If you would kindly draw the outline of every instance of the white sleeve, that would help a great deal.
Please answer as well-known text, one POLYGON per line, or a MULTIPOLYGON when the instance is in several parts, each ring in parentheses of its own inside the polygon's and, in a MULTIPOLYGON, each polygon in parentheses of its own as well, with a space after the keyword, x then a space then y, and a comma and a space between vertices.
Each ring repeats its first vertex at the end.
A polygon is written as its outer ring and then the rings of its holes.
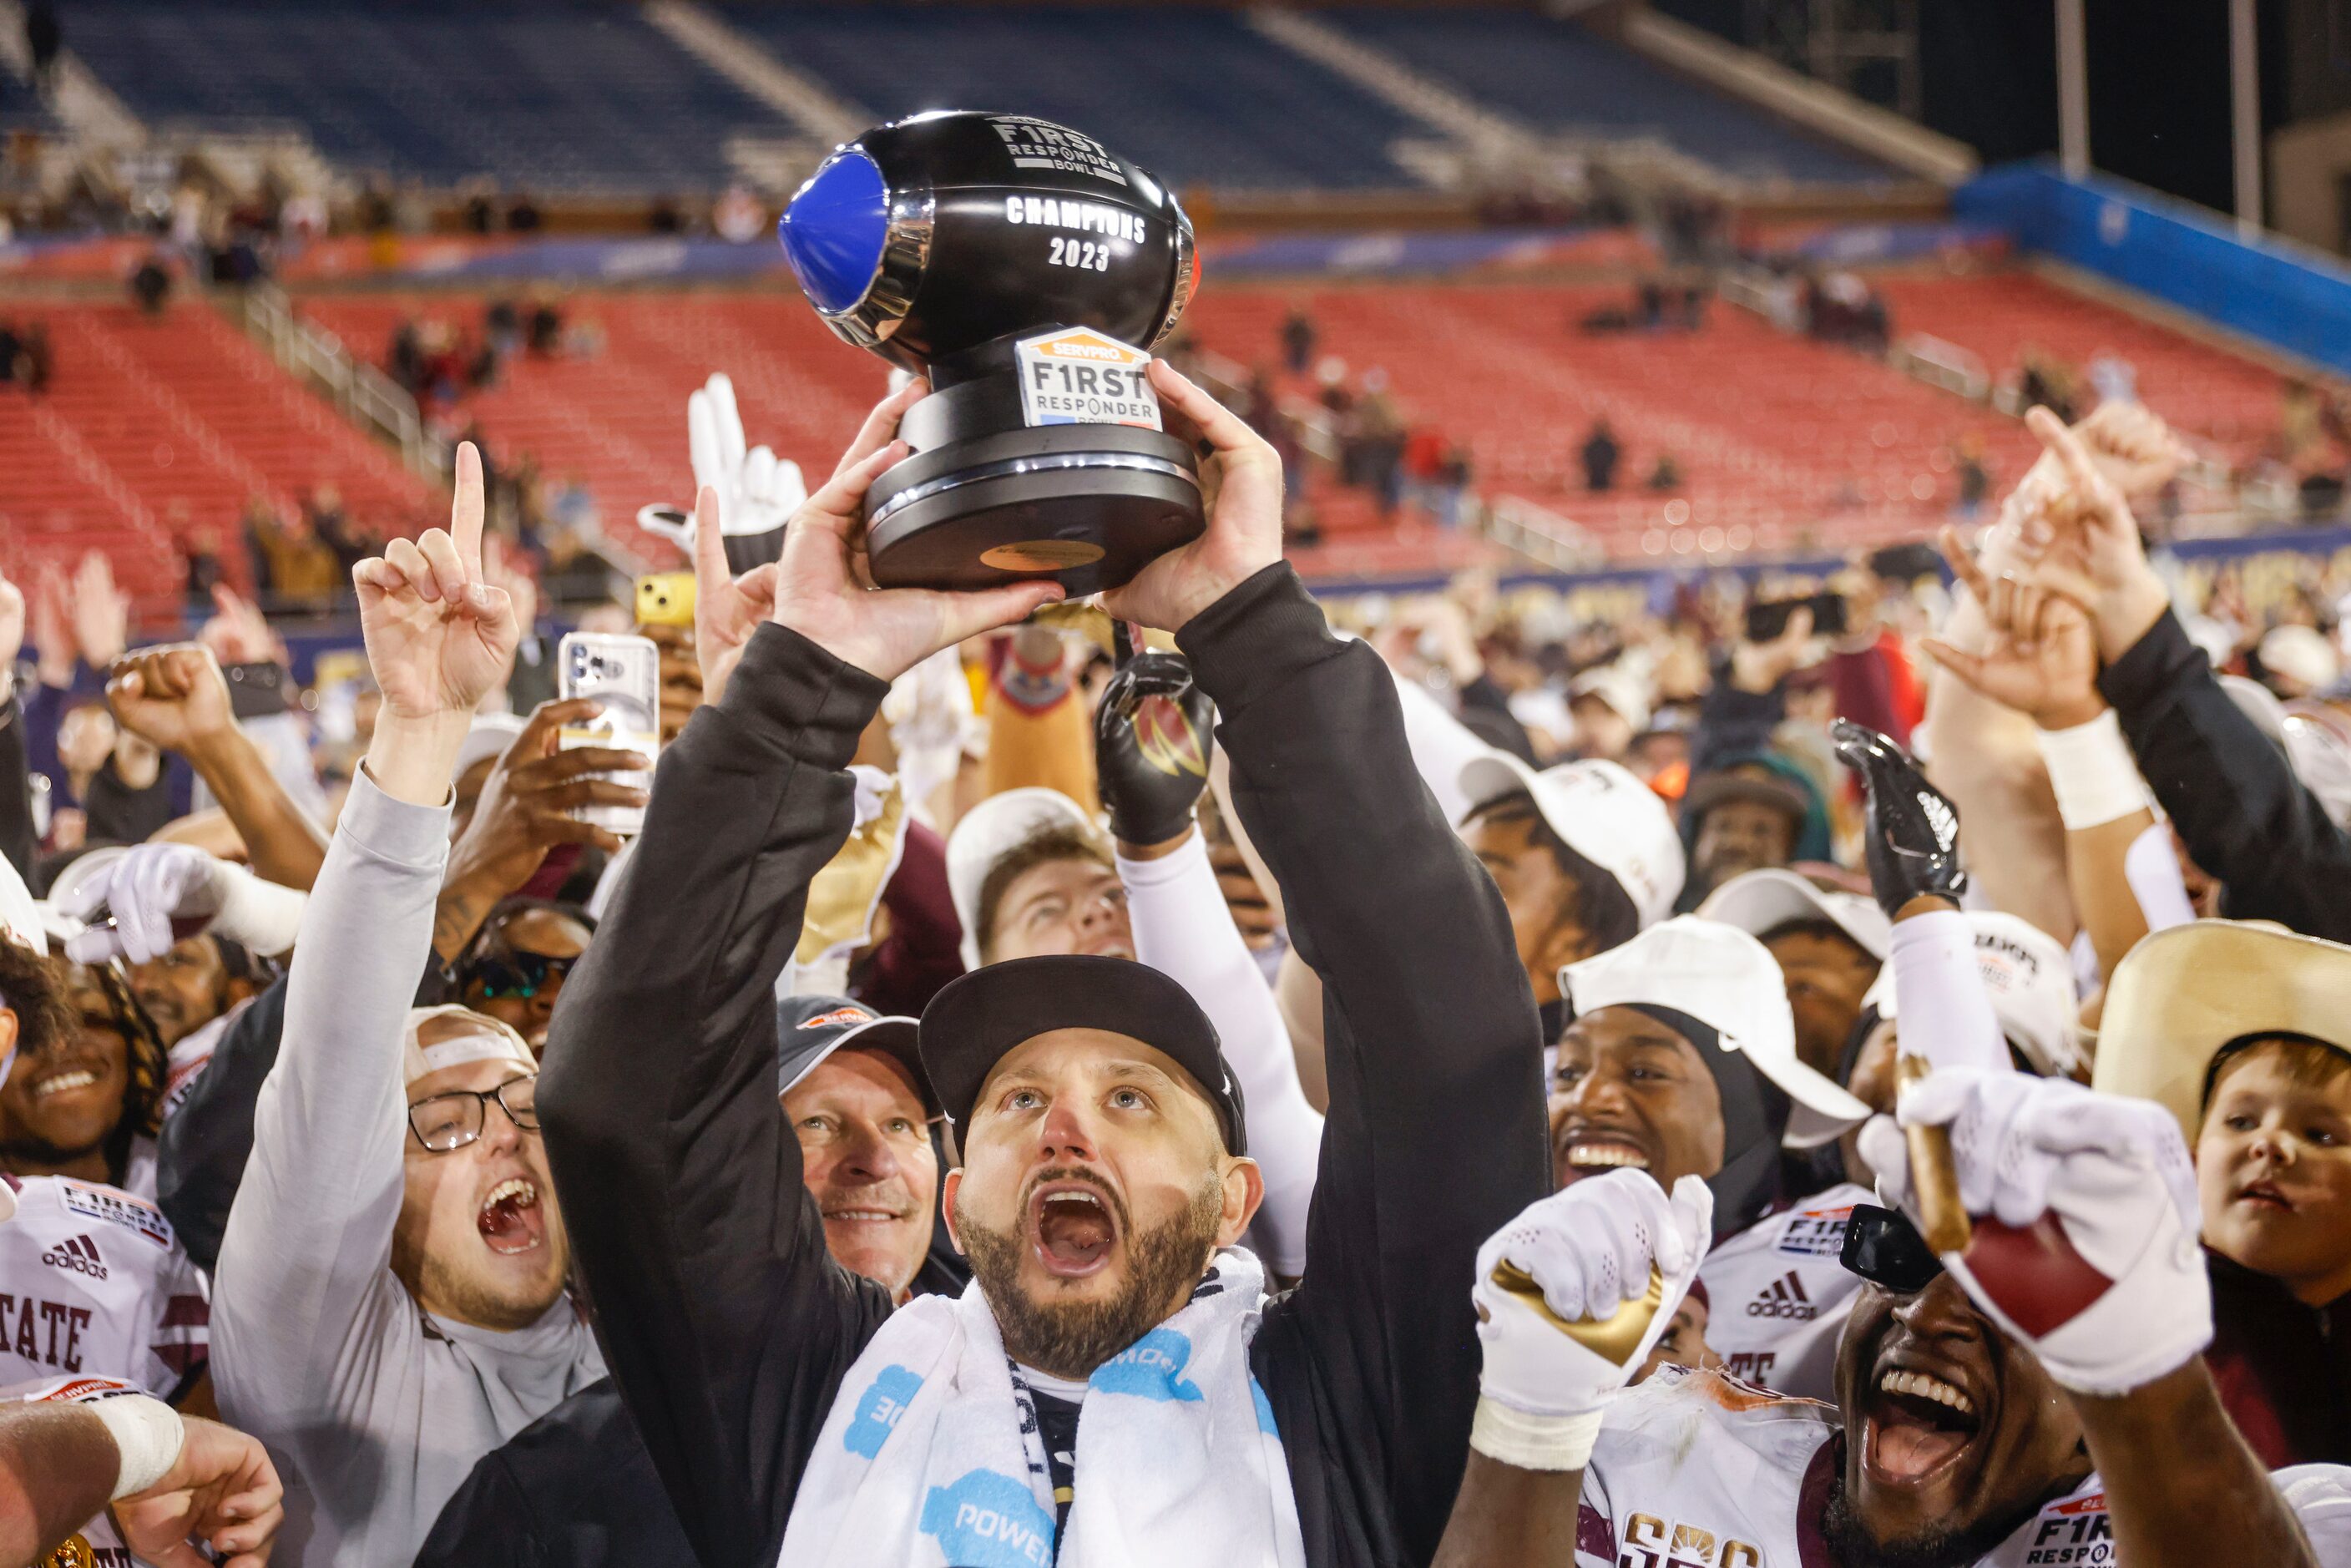
POLYGON ((2351 1568, 2351 1469, 2331 1464, 2311 1464, 2291 1467, 2275 1472, 2273 1478, 2285 1501, 2298 1519, 2312 1546, 2314 1561, 2322 1568, 2351 1568))
POLYGON ((1492 754, 1494 748, 1469 730, 1428 690, 1398 675, 1395 680, 1408 745, 1416 768, 1450 823, 1458 826, 1469 806, 1459 781, 1462 769, 1470 759, 1492 754))
POLYGON ((402 1203, 406 1127, 402 1040, 418 978, 429 960, 432 925, 448 845, 449 808, 405 804, 382 792, 361 769, 354 782, 306 909, 288 980, 282 1048, 256 1098, 252 1151, 225 1229, 215 1277, 211 1326, 215 1381, 235 1421, 270 1442, 352 1389, 347 1347, 364 1343, 381 1354, 399 1324, 413 1336, 417 1315, 391 1270, 393 1229, 402 1203))
POLYGON ((1181 983, 1211 1020, 1245 1098, 1247 1144, 1263 1176, 1266 1195, 1255 1227, 1271 1272, 1294 1278, 1304 1273, 1307 1218, 1316 1176, 1323 1118, 1310 1106, 1300 1084, 1290 1039, 1267 982, 1230 916, 1201 836, 1196 830, 1176 851, 1155 860, 1138 862, 1118 857, 1117 869, 1126 892, 1138 958, 1181 983))

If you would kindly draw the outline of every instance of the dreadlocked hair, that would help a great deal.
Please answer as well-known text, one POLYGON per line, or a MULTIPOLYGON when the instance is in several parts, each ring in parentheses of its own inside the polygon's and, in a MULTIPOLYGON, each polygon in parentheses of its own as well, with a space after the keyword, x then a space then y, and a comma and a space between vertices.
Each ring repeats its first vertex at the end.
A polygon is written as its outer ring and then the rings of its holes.
POLYGON ((127 1170, 133 1137, 153 1138, 159 1134, 168 1078, 168 1055, 154 1022, 136 998, 120 964, 111 960, 100 965, 73 966, 86 970, 106 999, 111 1021, 126 1040, 128 1076, 121 1119, 105 1145, 110 1170, 118 1177, 127 1170))

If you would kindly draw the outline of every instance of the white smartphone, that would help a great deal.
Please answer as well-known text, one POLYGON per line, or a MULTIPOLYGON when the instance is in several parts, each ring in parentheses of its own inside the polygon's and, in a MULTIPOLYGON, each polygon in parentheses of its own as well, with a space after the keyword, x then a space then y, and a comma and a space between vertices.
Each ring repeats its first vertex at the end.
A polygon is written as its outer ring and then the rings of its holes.
MULTIPOLYGON (((563 727, 558 742, 564 750, 588 746, 633 750, 644 756, 646 771, 598 775, 647 789, 659 747, 660 652, 652 640, 637 635, 576 632, 567 633, 559 643, 559 695, 563 698, 588 697, 601 704, 602 714, 584 724, 563 727)), ((601 805, 580 808, 573 813, 580 820, 625 836, 643 831, 643 808, 601 805)))

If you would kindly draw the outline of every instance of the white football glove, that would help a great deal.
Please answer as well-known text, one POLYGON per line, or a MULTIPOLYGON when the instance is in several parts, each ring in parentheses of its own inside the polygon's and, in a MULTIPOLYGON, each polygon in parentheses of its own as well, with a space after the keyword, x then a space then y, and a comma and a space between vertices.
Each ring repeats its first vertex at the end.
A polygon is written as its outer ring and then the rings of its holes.
POLYGON ((1608 1398, 1628 1383, 1668 1326, 1708 1249, 1713 1197, 1701 1179, 1685 1176, 1669 1197, 1646 1173, 1627 1169, 1588 1177, 1533 1204, 1479 1249, 1472 1295, 1479 1312, 1483 1358, 1481 1396, 1470 1441, 1480 1452, 1524 1469, 1572 1469, 1584 1465, 1608 1398), (1623 1323, 1614 1335, 1596 1332, 1625 1303, 1640 1301, 1648 1292, 1653 1267, 1662 1278, 1661 1300, 1646 1323, 1623 1323), (1497 1270, 1508 1268, 1540 1287, 1540 1297, 1497 1283, 1497 1270))
POLYGON ((117 957, 136 965, 159 957, 175 944, 174 920, 198 932, 208 929, 268 956, 291 949, 307 899, 302 893, 263 881, 247 871, 189 844, 143 843, 74 891, 61 907, 63 913, 88 923, 103 908, 112 915, 112 925, 95 924, 67 940, 67 955, 78 963, 103 963, 117 957))
POLYGON ((2091 1395, 2116 1396, 2167 1375, 2202 1351, 2213 1334, 2210 1285, 2199 1240, 2200 1213, 2190 1159, 2175 1119, 2156 1103, 2095 1092, 2071 1082, 2009 1072, 1946 1067, 1902 1091, 1895 1121, 1876 1118, 1861 1131, 1861 1154, 1877 1173, 1881 1198, 1916 1217, 1903 1126, 1948 1125, 1963 1207, 1979 1219, 1969 1250, 1942 1259, 1974 1302, 2011 1335, 2031 1348, 2060 1385, 2091 1395), (2046 1216, 2078 1257, 2068 1257, 2037 1224, 2046 1216))
MULTIPOLYGON (((689 450, 697 491, 708 485, 719 492, 722 535, 729 538, 762 534, 780 529, 807 497, 803 476, 798 464, 777 458, 769 446, 747 449, 747 440, 730 377, 717 371, 688 398, 689 450)), ((696 525, 692 500, 683 509, 656 503, 641 507, 637 519, 640 527, 670 539, 691 559, 694 553, 696 525)))

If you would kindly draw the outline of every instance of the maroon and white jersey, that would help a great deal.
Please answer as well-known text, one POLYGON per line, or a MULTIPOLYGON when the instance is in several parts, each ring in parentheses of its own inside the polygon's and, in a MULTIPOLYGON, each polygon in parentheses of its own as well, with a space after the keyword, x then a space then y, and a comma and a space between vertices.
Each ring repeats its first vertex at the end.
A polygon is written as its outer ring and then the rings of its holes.
MULTIPOLYGON (((1583 1478, 1575 1553, 1576 1568, 1837 1568, 1818 1530, 1841 1455, 1839 1415, 1824 1404, 1772 1394, 1721 1374, 1666 1367, 1622 1395, 1611 1406, 1583 1478)), ((1978 1568, 2130 1568, 2117 1559, 2103 1488, 2095 1473, 2061 1499, 2053 1500, 1978 1563, 1978 1568)), ((2351 1468, 2312 1464, 2273 1472, 2273 1479, 2303 1524, 2321 1568, 2351 1568, 2351 1468)))
POLYGON ((1839 1259, 1853 1205, 1876 1201, 1870 1190, 1845 1183, 1772 1213, 1715 1245, 1699 1267, 1709 1306, 1707 1343, 1723 1357, 1725 1370, 1740 1380, 1801 1397, 1832 1400, 1835 1349, 1861 1281, 1844 1269, 1839 1259))
POLYGON ((120 1379, 166 1399, 203 1369, 208 1348, 209 1287, 155 1204, 113 1186, 64 1176, 9 1177, 18 1202, 15 1217, 0 1227, 0 1385, 59 1376, 89 1375, 120 1379))
MULTIPOLYGON (((145 1560, 136 1558, 122 1542, 109 1514, 103 1511, 76 1531, 58 1549, 41 1560, 44 1564, 72 1564, 74 1568, 142 1568, 145 1560)), ((144 1392, 134 1385, 114 1377, 64 1376, 0 1387, 0 1403, 86 1403, 144 1392)))

